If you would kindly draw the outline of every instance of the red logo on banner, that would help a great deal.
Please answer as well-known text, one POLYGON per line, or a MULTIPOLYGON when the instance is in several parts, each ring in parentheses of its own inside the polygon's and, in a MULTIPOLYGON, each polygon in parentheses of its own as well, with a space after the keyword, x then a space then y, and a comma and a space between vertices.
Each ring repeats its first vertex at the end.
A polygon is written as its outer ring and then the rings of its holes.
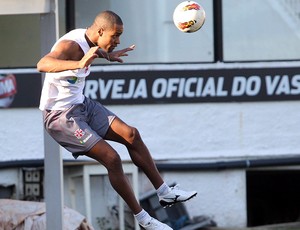
POLYGON ((14 96, 17 92, 17 84, 15 76, 11 74, 4 76, 0 75, 0 107, 5 108, 9 107, 12 103, 14 99, 14 96))
POLYGON ((0 75, 0 98, 4 98, 15 95, 17 92, 17 88, 16 79, 14 75, 11 74, 4 77, 3 76, 1 77, 0 75))

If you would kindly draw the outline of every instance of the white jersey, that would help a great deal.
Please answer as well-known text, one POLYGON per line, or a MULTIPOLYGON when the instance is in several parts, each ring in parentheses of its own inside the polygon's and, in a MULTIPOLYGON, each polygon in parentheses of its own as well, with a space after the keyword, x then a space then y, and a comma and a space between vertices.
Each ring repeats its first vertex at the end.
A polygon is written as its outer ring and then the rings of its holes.
MULTIPOLYGON (((64 71, 56 73, 46 73, 41 96, 39 108, 41 110, 64 110, 72 106, 72 105, 82 103, 84 99, 83 90, 85 83, 85 78, 89 75, 90 71, 90 66, 84 69, 70 70, 64 71)), ((70 40, 74 41, 79 44, 84 53, 84 54, 88 52, 90 48, 85 38, 86 29, 76 29, 71 31, 59 39, 54 45, 52 49, 53 50, 57 44, 59 42, 63 40, 70 40)))

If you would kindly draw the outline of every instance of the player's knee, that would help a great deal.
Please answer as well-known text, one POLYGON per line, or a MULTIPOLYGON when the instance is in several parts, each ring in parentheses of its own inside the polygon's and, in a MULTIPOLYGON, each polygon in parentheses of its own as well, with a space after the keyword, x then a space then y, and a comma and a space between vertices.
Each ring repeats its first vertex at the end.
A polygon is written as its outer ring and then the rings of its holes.
POLYGON ((106 164, 106 168, 107 166, 108 170, 115 170, 121 168, 122 166, 121 158, 120 158, 119 154, 115 153, 116 154, 111 154, 109 158, 108 160, 107 158, 106 164))
POLYGON ((139 132, 137 129, 138 128, 132 127, 131 127, 128 133, 128 136, 127 141, 129 145, 133 145, 138 141, 141 139, 139 132))

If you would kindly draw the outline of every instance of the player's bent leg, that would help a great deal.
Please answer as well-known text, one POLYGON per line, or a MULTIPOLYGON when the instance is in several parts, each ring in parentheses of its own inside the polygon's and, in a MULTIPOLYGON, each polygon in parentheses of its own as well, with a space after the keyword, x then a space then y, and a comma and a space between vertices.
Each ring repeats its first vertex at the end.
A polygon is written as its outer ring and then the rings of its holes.
MULTIPOLYGON (((152 158, 148 149, 144 143, 137 129, 126 124, 118 118, 116 118, 109 129, 105 137, 110 140, 116 141, 125 145, 128 150, 133 162, 139 167, 140 167, 152 183, 157 190, 164 182, 152 158)), ((162 194, 158 193, 159 197, 160 203, 163 207, 167 207, 171 206, 176 203, 186 201, 196 196, 197 192, 195 191, 185 191, 178 188, 178 186, 174 186, 176 187, 170 188, 162 194)))
POLYGON ((152 158, 148 149, 144 143, 137 129, 128 125, 118 118, 116 117, 112 123, 104 139, 115 141, 124 144, 126 147, 134 164, 140 168, 144 172, 151 182, 156 189, 163 183, 163 179, 162 179, 152 158))
POLYGON ((131 186, 128 180, 123 171, 121 159, 115 150, 107 143, 103 140, 101 140, 89 151, 85 155, 92 158, 96 160, 102 164, 107 168, 108 172, 109 179, 113 187, 116 191, 124 200, 135 215, 143 211, 150 220, 150 221, 143 224, 143 222, 146 219, 138 220, 139 224, 147 230, 173 230, 167 224, 162 223, 155 219, 150 217, 148 213, 145 212, 139 204, 135 196, 131 186))
POLYGON ((142 209, 139 204, 135 196, 131 186, 124 172, 122 167, 122 163, 120 157, 116 151, 106 142, 104 140, 100 140, 90 151, 85 154, 85 155, 94 159, 102 164, 108 171, 108 175, 110 182, 112 186, 115 190, 124 200, 131 209, 133 213, 139 213, 142 209))

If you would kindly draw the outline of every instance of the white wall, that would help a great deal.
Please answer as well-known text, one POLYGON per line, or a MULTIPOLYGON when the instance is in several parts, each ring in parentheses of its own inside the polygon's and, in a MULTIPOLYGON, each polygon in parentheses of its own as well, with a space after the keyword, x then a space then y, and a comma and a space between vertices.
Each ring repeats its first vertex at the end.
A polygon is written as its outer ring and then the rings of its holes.
MULTIPOLYGON (((300 137, 299 120, 300 102, 296 101, 280 102, 236 103, 171 104, 165 105, 107 106, 129 124, 137 127, 156 160, 189 159, 193 158, 205 160, 233 157, 242 157, 255 156, 259 157, 268 156, 294 155, 300 153, 300 137)), ((0 156, 2 161, 20 159, 43 159, 43 128, 41 112, 37 109, 2 109, 0 113, 1 122, 0 143, 0 156)), ((126 149, 116 144, 112 143, 119 151, 123 159, 129 159, 126 149)), ((64 152, 62 157, 72 159, 71 155, 64 152)))
MULTIPOLYGON (((219 160, 223 158, 236 158, 293 155, 300 153, 300 137, 299 120, 300 102, 296 101, 283 102, 232 103, 182 104, 156 105, 121 106, 108 106, 129 124, 138 127, 155 160, 171 160, 176 162, 182 160, 202 162, 208 160, 219 160)), ((170 183, 176 181, 184 188, 196 190, 200 193, 193 201, 187 203, 188 210, 193 216, 202 215, 212 216, 220 226, 246 226, 246 214, 245 175, 243 170, 235 171, 206 172, 178 173, 163 173, 164 178, 170 183)), ((41 114, 38 109, 7 109, 0 111, 1 122, 0 143, 0 157, 1 161, 20 159, 43 159, 43 131, 41 114)), ((148 181, 142 178, 140 191, 143 192, 151 188, 148 181)), ((129 159, 128 154, 124 148, 114 144, 119 151, 123 159, 129 159)), ((65 152, 62 157, 72 159, 71 155, 65 152)), ((0 177, 0 184, 4 178, 0 177)))
POLYGON ((193 172, 166 173, 164 178, 168 181, 173 182, 179 182, 180 187, 192 190, 197 190, 197 196, 190 201, 186 202, 185 205, 190 216, 193 217, 202 215, 206 215, 215 221, 219 226, 234 227, 241 227, 247 225, 246 198, 245 176, 245 172, 241 170, 227 170, 229 171, 209 172, 193 172))
MULTIPOLYGON (((245 103, 181 104, 157 105, 129 106, 115 106, 110 108, 124 120, 131 125, 138 127, 145 141, 152 153, 155 159, 163 160, 180 159, 186 158, 189 159, 194 158, 203 160, 208 159, 219 159, 219 158, 256 156, 260 157, 267 156, 297 154, 300 152, 300 144, 298 140, 300 136, 299 121, 300 102, 295 101, 293 102, 269 102, 245 103)), ((127 158, 125 151, 122 150, 122 157, 127 158)))
POLYGON ((37 109, 1 109, 0 112, 1 127, 0 138, 0 157, 1 161, 17 160, 30 159, 39 159, 43 158, 43 135, 42 116, 41 112, 37 109))

